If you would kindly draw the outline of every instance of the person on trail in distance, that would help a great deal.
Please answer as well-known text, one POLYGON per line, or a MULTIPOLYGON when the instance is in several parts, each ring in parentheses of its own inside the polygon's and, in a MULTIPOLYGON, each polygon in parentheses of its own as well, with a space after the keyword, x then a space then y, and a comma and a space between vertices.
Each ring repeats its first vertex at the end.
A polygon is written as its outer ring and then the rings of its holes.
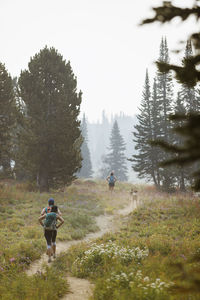
POLYGON ((111 191, 115 190, 114 189, 115 183, 117 179, 114 175, 114 174, 113 170, 108 177, 106 179, 108 182, 110 192, 111 191))
MULTIPOLYGON (((41 214, 42 215, 44 215, 50 212, 51 211, 51 207, 54 206, 54 202, 55 202, 53 198, 50 198, 48 201, 48 207, 42 209, 41 214)), ((62 214, 58 208, 58 213, 61 217, 62 214)))
POLYGON ((56 243, 57 229, 64 223, 64 219, 58 214, 58 210, 57 206, 52 206, 51 209, 51 211, 39 217, 39 222, 44 228, 44 234, 47 244, 47 248, 48 262, 51 262, 51 255, 53 255, 53 258, 56 258, 56 243), (60 222, 57 226, 57 222, 59 220, 60 222), (41 221, 45 220, 44 221, 44 222, 41 221))

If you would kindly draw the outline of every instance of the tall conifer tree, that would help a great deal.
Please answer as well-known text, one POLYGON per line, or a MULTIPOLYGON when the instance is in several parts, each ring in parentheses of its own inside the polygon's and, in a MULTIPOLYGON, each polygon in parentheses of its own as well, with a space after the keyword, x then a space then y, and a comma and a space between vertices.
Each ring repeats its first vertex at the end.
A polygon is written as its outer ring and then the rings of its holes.
POLYGON ((14 98, 13 85, 11 76, 8 73, 4 65, 0 62, 0 166, 2 170, 2 174, 5 178, 11 176, 11 163, 12 153, 11 155, 12 149, 12 132, 15 121, 16 116, 15 114, 16 110, 14 98))
MULTIPOLYGON (((158 70, 157 73, 157 90, 158 104, 160 107, 160 124, 157 125, 160 126, 160 138, 164 140, 165 142, 169 142, 173 139, 172 134, 172 123, 169 118, 173 111, 173 91, 172 76, 171 72, 167 72, 163 73, 158 70)), ((164 190, 169 191, 174 181, 173 176, 172 169, 168 168, 163 168, 161 174, 162 172, 162 185, 164 190)), ((167 40, 162 38, 160 46, 159 63, 169 63, 169 56, 168 51, 167 40)), ((168 159, 169 155, 163 151, 162 154, 162 159, 168 159)))
MULTIPOLYGON (((185 191, 186 189, 186 182, 189 178, 189 176, 191 172, 190 167, 182 166, 177 166, 175 170, 177 170, 176 171, 178 186, 181 191, 185 191)), ((186 115, 186 110, 184 102, 184 100, 181 96, 180 92, 178 92, 176 101, 174 113, 178 115, 186 115)), ((183 146, 184 142, 184 138, 176 133, 174 133, 174 140, 173 144, 177 146, 183 146)), ((178 122, 174 121, 174 126, 183 126, 185 122, 183 120, 178 122)))
POLYGON ((120 133, 120 132, 117 121, 115 121, 112 128, 110 138, 110 142, 109 149, 110 151, 104 159, 104 162, 107 166, 110 171, 114 171, 115 174, 119 181, 126 181, 127 179, 127 173, 126 158, 124 154, 125 150, 126 149, 124 140, 120 133))
MULTIPOLYGON (((161 126, 160 128, 161 120, 161 107, 160 102, 158 98, 157 83, 156 78, 154 78, 153 89, 152 94, 151 111, 152 137, 151 141, 155 141, 161 137, 161 126)), ((160 170, 159 164, 162 158, 162 152, 160 148, 158 147, 155 147, 151 148, 151 155, 153 175, 153 180, 155 184, 158 188, 160 188, 161 182, 161 168, 160 170)))
POLYGON ((81 131, 83 139, 83 142, 81 148, 82 162, 82 166, 79 173, 78 174, 79 177, 90 178, 92 177, 92 173, 93 173, 92 169, 92 165, 91 160, 90 153, 88 145, 88 135, 87 124, 85 116, 85 114, 84 113, 83 118, 81 124, 81 131))
POLYGON ((21 165, 32 174, 34 178, 37 178, 40 187, 40 191, 48 191, 49 187, 61 184, 69 184, 75 178, 74 174, 77 172, 81 165, 81 157, 80 150, 81 144, 80 133, 80 124, 78 117, 80 110, 81 96, 81 92, 77 93, 77 82, 71 67, 70 62, 66 63, 62 56, 53 48, 49 48, 45 47, 29 61, 29 69, 22 72, 19 79, 19 83, 20 95, 25 104, 23 126, 19 138, 19 154, 18 159, 21 165))
MULTIPOLYGON (((180 94, 179 97, 181 97, 186 108, 186 112, 190 114, 191 113, 198 112, 198 111, 200 108, 200 102, 198 105, 198 99, 196 95, 196 92, 194 87, 189 87, 188 85, 184 84, 182 84, 182 86, 180 90, 180 94)), ((191 41, 189 40, 188 40, 186 45, 184 58, 183 59, 183 65, 185 61, 186 60, 192 58, 193 54, 191 41)))
MULTIPOLYGON (((195 87, 190 87, 182 82, 180 91, 178 92, 177 99, 174 112, 175 114, 184 116, 185 115, 193 113, 197 113, 200 107, 200 104, 198 104, 198 100, 197 93, 195 87)), ((178 177, 178 183, 180 190, 185 191, 186 187, 185 186, 186 181, 189 181, 189 176, 190 178, 192 171, 192 167, 193 169, 195 168, 194 164, 191 168, 191 166, 180 167, 180 165, 176 170, 178 177)), ((183 66, 186 60, 191 58, 193 57, 193 53, 191 40, 188 40, 186 44, 184 57, 182 63, 183 61, 183 66)), ((184 138, 181 136, 175 133, 174 138, 174 142, 173 144, 177 146, 183 146, 183 144, 184 138)), ((180 126, 184 126, 185 121, 181 120, 179 122, 175 121, 174 122, 175 127, 180 126)))
MULTIPOLYGON (((134 171, 138 173, 138 178, 145 178, 154 181, 155 185, 159 185, 159 175, 156 163, 156 157, 154 156, 153 147, 149 143, 153 138, 153 125, 156 129, 156 124, 152 124, 152 113, 154 113, 154 118, 156 118, 156 111, 152 112, 152 102, 150 90, 150 85, 149 80, 148 71, 146 71, 145 83, 142 95, 142 99, 141 104, 139 109, 141 113, 137 115, 138 123, 135 127, 135 131, 133 133, 134 137, 134 141, 136 144, 135 148, 138 154, 132 156, 129 160, 133 162, 132 167, 134 171), (157 170, 157 175, 156 173, 157 170)), ((154 85, 154 97, 156 92, 156 85, 154 85)), ((155 103, 154 109, 156 109, 156 105, 155 103)))

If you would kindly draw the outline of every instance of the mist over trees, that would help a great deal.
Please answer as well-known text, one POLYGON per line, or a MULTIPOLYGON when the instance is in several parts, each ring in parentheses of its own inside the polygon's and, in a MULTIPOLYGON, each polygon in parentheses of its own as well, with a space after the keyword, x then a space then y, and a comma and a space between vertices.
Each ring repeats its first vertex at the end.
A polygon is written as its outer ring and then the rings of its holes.
MULTIPOLYGON (((121 112, 120 114, 112 115, 109 119, 105 111, 103 111, 101 121, 95 122, 87 122, 89 140, 88 142, 88 146, 90 150, 92 165, 94 173, 93 177, 99 177, 106 178, 111 170, 110 170, 105 162, 105 158, 109 151, 110 136, 114 122, 117 121, 120 133, 126 145, 126 150, 125 148, 124 154, 126 158, 130 157, 135 151, 133 146, 131 130, 134 124, 136 124, 136 117, 127 115, 121 112), (104 174, 101 173, 104 169, 104 174)), ((131 170, 131 163, 128 161, 126 161, 128 171, 127 175, 129 180, 138 180, 136 177, 136 173, 131 170)))
POLYGON ((75 178, 74 174, 77 172, 81 165, 81 156, 80 149, 82 141, 80 135, 80 123, 78 116, 80 111, 81 97, 81 92, 77 93, 77 82, 70 65, 70 62, 66 63, 62 56, 53 48, 48 49, 46 46, 29 61, 28 70, 22 71, 18 82, 19 97, 21 98, 21 120, 16 149, 17 149, 16 162, 16 166, 15 170, 16 174, 22 169, 29 175, 29 179, 37 180, 41 191, 48 191, 50 187, 56 186, 62 183, 69 184, 75 178))
MULTIPOLYGON (((176 97, 173 92, 173 84, 171 71, 166 72, 162 72, 158 69, 155 77, 153 81, 152 91, 147 70, 145 80, 140 108, 140 112, 137 116, 138 122, 133 132, 134 139, 133 139, 136 144, 135 148, 138 152, 131 157, 133 171, 137 171, 139 178, 144 178, 148 180, 153 181, 158 188, 166 191, 170 191, 177 185, 183 192, 185 189, 187 184, 191 183, 191 167, 185 167, 181 166, 177 167, 162 166, 162 161, 167 161, 172 158, 172 154, 166 151, 157 144, 155 147, 157 141, 162 141, 167 144, 170 143, 181 146, 184 142, 184 138, 176 134, 172 129, 178 124, 175 120, 173 121, 170 117, 173 113, 187 115, 199 111, 199 107, 200 103, 199 98, 199 91, 193 87, 189 87, 183 83, 179 85, 180 87, 176 97)), ((169 64, 169 53, 167 44, 167 40, 162 38, 160 46, 160 50, 158 62, 162 64, 169 64)), ((191 41, 187 41, 183 62, 187 59, 193 57, 191 41)), ((184 125, 184 120, 183 123, 179 123, 179 126, 184 125)))
MULTIPOLYGON (((98 177, 104 178, 113 170, 120 181, 133 180, 136 172, 139 178, 151 181, 160 189, 167 191, 173 190, 177 185, 183 192, 188 184, 193 184, 191 177, 192 172, 198 169, 198 165, 173 167, 166 167, 161 165, 162 161, 172 160, 172 154, 168 153, 158 145, 149 142, 162 141, 167 144, 172 143, 174 147, 182 146, 185 142, 185 138, 174 132, 173 128, 177 126, 184 128, 185 120, 173 120, 169 117, 174 114, 189 116, 194 113, 199 113, 200 105, 200 88, 188 85, 184 82, 179 84, 179 89, 177 95, 173 92, 173 80, 170 72, 162 72, 158 69, 153 79, 149 78, 148 69, 146 72, 140 108, 137 117, 128 116, 122 113, 113 116, 109 119, 103 110, 102 115, 102 122, 89 123, 84 114, 82 122, 78 120, 82 95, 81 92, 77 92, 77 83, 71 67, 55 49, 45 47, 31 59, 27 70, 22 71, 20 77, 12 79, 6 70, 4 65, 0 64, 1 72, 0 76, 1 92, 0 139, 2 147, 0 149, 0 166, 1 176, 13 176, 11 162, 14 161, 14 173, 17 179, 26 179, 32 181, 37 181, 41 191, 48 191, 50 187, 55 187, 61 184, 70 184, 76 176, 85 178, 98 177), (131 164, 134 171, 130 172, 131 164)), ((169 64, 170 60, 166 37, 161 39, 158 63, 169 64)), ((193 57, 192 45, 191 41, 187 41, 182 64, 193 57)), ((175 157, 179 158, 180 154, 175 157)))
POLYGON ((88 146, 88 136, 87 123, 86 118, 84 113, 81 124, 81 132, 83 140, 83 142, 81 147, 82 165, 80 172, 78 172, 77 176, 80 177, 87 178, 91 178, 93 173, 89 147, 88 146))

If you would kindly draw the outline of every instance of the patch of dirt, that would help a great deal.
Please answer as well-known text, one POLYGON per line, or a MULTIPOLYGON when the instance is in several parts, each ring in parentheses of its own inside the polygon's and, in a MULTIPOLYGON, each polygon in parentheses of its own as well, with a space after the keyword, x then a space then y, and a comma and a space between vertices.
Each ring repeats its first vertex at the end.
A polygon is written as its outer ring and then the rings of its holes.
POLYGON ((69 276, 67 277, 67 281, 70 287, 71 293, 65 295, 62 299, 63 300, 81 300, 88 299, 92 296, 93 292, 94 285, 92 284, 87 280, 69 276))
MULTIPOLYGON (((71 246, 77 244, 81 242, 89 242, 104 235, 105 233, 117 230, 115 220, 120 214, 124 216, 130 213, 136 208, 138 203, 136 201, 132 201, 129 205, 124 208, 117 211, 112 215, 101 215, 96 218, 96 222, 100 230, 94 233, 90 233, 83 239, 57 243, 57 247, 56 252, 58 254, 62 252, 66 252, 71 246)), ((70 286, 71 293, 66 295, 61 299, 66 300, 87 300, 92 295, 92 291, 94 286, 87 280, 69 276, 67 276, 67 280, 70 286)), ((42 270, 44 266, 47 262, 48 258, 46 254, 43 254, 41 258, 33 263, 31 265, 27 272, 28 275, 32 275, 42 270)))

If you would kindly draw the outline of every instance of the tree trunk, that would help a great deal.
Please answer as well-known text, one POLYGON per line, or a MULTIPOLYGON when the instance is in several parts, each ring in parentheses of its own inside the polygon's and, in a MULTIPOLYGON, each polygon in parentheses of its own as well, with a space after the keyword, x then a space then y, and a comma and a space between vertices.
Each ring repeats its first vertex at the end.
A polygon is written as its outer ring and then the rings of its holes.
POLYGON ((45 169, 41 168, 38 175, 38 181, 40 193, 45 192, 49 192, 49 188, 48 177, 47 171, 45 169))
POLYGON ((184 178, 184 174, 182 169, 181 169, 180 184, 180 191, 185 192, 186 190, 184 178))
POLYGON ((154 170, 152 173, 152 177, 155 185, 156 187, 157 188, 158 188, 158 184, 156 178, 154 170))
POLYGON ((10 162, 11 161, 7 158, 5 158, 2 163, 3 169, 3 177, 6 178, 12 178, 12 172, 10 162))
POLYGON ((160 190, 160 177, 159 168, 157 171, 157 177, 158 187, 160 190))

